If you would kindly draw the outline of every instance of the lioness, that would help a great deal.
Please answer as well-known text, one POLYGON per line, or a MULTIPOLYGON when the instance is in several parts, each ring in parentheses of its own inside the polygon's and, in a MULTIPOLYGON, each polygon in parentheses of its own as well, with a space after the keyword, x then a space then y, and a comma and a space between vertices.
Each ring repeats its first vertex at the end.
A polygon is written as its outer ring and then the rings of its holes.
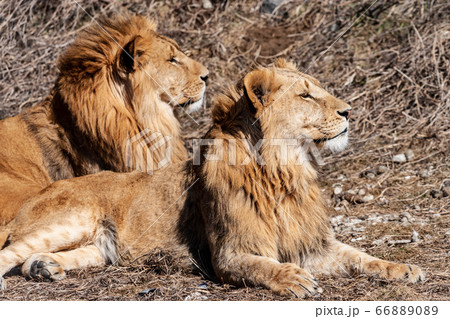
POLYGON ((110 19, 104 18, 85 29, 65 51, 58 61, 59 74, 53 90, 42 102, 17 116, 0 121, 0 225, 4 225, 14 218, 24 201, 55 181, 94 173, 104 170, 125 172, 139 167, 157 169, 160 162, 181 161, 187 159, 187 153, 180 135, 180 126, 172 108, 178 106, 194 109, 202 105, 208 71, 204 66, 185 55, 174 41, 157 33, 155 23, 142 16, 118 16, 110 19), (167 150, 155 144, 169 140, 171 151, 167 160, 167 150))
POLYGON ((408 279, 412 283, 425 278, 419 267, 380 260, 336 240, 330 228, 327 214, 316 179, 316 173, 302 146, 307 140, 312 140, 317 146, 335 150, 343 149, 347 143, 349 106, 325 91, 316 79, 308 75, 298 72, 292 64, 280 59, 272 68, 258 69, 245 76, 242 89, 233 89, 218 99, 213 110, 213 126, 204 138, 212 142, 204 146, 204 155, 187 162, 176 164, 151 176, 136 172, 125 174, 106 172, 74 179, 56 182, 24 205, 17 217, 3 233, 9 235, 9 244, 0 251, 0 276, 23 262, 22 273, 30 277, 42 277, 56 280, 64 277, 64 270, 85 266, 119 262, 136 258, 156 247, 171 250, 175 249, 195 259, 198 265, 211 264, 216 276, 224 282, 240 285, 263 286, 279 294, 301 297, 321 291, 312 273, 339 274, 361 272, 389 279, 408 279), (252 145, 256 145, 263 140, 256 157, 252 145))

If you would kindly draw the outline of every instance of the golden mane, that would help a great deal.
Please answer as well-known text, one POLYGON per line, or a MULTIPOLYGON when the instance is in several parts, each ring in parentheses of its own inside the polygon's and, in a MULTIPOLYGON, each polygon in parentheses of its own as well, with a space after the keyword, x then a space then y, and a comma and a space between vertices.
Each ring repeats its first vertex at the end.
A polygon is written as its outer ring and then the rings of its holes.
MULTIPOLYGON (((56 120, 68 131, 76 130, 80 132, 71 137, 75 139, 85 135, 89 141, 83 140, 79 143, 95 145, 105 155, 102 159, 106 168, 118 171, 128 171, 126 141, 146 130, 161 133, 165 136, 173 137, 173 161, 179 161, 187 158, 178 123, 170 110, 169 113, 149 114, 149 117, 159 117, 154 127, 139 120, 138 112, 141 107, 136 97, 127 74, 121 68, 124 51, 129 51, 128 44, 137 38, 152 39, 163 39, 171 44, 176 43, 156 33, 156 23, 142 16, 125 15, 111 18, 102 18, 92 24, 80 33, 73 43, 69 45, 58 61, 58 68, 60 72, 50 99, 51 106, 55 111, 56 120)), ((148 56, 139 50, 135 53, 140 56, 139 65, 140 72, 147 72, 142 68, 148 63, 148 56)), ((161 155, 157 151, 152 152, 152 160, 156 163, 161 155)), ((48 132, 39 132, 43 139, 48 138, 48 132)), ((148 161, 145 157, 140 159, 134 156, 133 160, 148 161)), ((63 146, 70 151, 71 145, 63 146)), ((149 76, 148 81, 154 81, 149 76)))
MULTIPOLYGON (((327 210, 321 197, 320 190, 317 185, 317 173, 311 165, 280 165, 275 149, 271 147, 261 147, 260 154, 256 154, 250 149, 263 139, 270 138, 264 134, 264 122, 261 126, 253 108, 253 103, 247 94, 247 90, 244 86, 243 81, 239 81, 235 87, 229 87, 227 91, 217 96, 212 112, 212 116, 214 125, 205 138, 218 140, 222 142, 211 147, 206 151, 211 155, 223 155, 223 161, 204 161, 202 170, 206 187, 217 192, 217 199, 222 194, 235 194, 230 197, 239 197, 244 209, 253 212, 267 221, 272 220, 274 211, 278 210, 278 201, 285 202, 290 209, 279 214, 297 216, 298 222, 303 227, 297 235, 300 239, 302 255, 307 255, 314 251, 320 252, 323 248, 322 241, 329 235, 327 210), (230 154, 236 154, 235 165, 230 165, 231 161, 230 154), (247 158, 252 158, 247 164, 241 165, 247 158), (230 149, 232 142, 237 151, 230 149), (262 156, 259 160, 265 163, 258 162, 258 156, 262 156)), ((277 92, 282 83, 274 76, 283 70, 277 65, 273 68, 257 69, 258 72, 247 75, 249 83, 258 83, 258 95, 262 100, 267 92, 277 92)), ((300 248, 292 246, 292 254, 300 248)), ((285 246, 287 254, 289 248, 285 246)), ((289 255, 286 259, 293 259, 289 255)))
MULTIPOLYGON (((142 16, 124 15, 111 18, 102 17, 80 32, 76 39, 67 48, 58 60, 57 65, 62 77, 67 78, 67 83, 71 83, 75 85, 82 81, 89 81, 96 82, 93 77, 100 71, 104 71, 113 72, 118 67, 115 63, 125 47, 130 41, 139 36, 148 37, 148 35, 155 36, 156 32, 157 23, 142 16), (109 70, 105 70, 106 66, 109 70)), ((99 76, 105 76, 108 73, 104 73, 99 76)))
POLYGON ((211 111, 213 122, 219 124, 224 122, 228 118, 232 116, 230 113, 235 110, 235 106, 238 101, 242 96, 243 89, 241 83, 234 86, 230 85, 221 93, 217 95, 214 99, 213 106, 211 111))
MULTIPOLYGON (((83 31, 77 39, 68 47, 63 55, 58 59, 58 67, 60 74, 56 84, 58 93, 76 119, 77 125, 83 133, 93 138, 107 149, 111 147, 116 148, 119 141, 123 142, 142 131, 145 127, 137 121, 136 110, 133 100, 133 92, 126 78, 119 69, 120 56, 123 50, 129 42, 138 37, 155 37, 156 23, 141 16, 124 15, 112 19, 103 18, 83 31)), ((119 158, 115 158, 122 170, 126 170, 123 155, 119 158)), ((175 134, 179 130, 176 126, 174 130, 175 134)))
MULTIPOLYGON (((253 102, 247 98, 244 80, 246 79, 241 79, 235 86, 229 85, 225 91, 215 97, 212 113, 213 122, 219 124, 223 124, 228 121, 232 121, 235 115, 252 106, 253 102), (242 102, 239 100, 244 99, 242 102)), ((269 91, 276 89, 282 85, 282 82, 276 79, 275 74, 288 67, 294 66, 291 62, 287 65, 283 64, 280 65, 278 60, 272 68, 258 68, 246 77, 248 81, 260 82, 260 86, 256 91, 256 98, 262 98, 269 91)))

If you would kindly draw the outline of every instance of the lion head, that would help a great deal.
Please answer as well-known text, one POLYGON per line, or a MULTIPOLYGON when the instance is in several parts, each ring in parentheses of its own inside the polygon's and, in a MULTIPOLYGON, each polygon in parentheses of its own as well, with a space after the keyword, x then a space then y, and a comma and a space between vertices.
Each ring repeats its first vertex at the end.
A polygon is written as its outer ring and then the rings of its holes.
POLYGON ((272 69, 257 70, 250 73, 244 78, 244 87, 247 95, 254 107, 255 117, 266 124, 264 137, 269 138, 300 139, 313 141, 316 145, 335 151, 341 151, 348 143, 348 123, 351 109, 348 104, 324 90, 317 79, 309 75, 299 72, 294 65, 283 60, 278 60, 272 69))
POLYGON ((224 95, 217 98, 213 113, 214 122, 224 131, 235 130, 236 123, 240 123, 240 128, 244 131, 243 135, 254 147, 246 148, 254 154, 255 148, 265 161, 277 165, 281 162, 286 164, 291 163, 303 163, 308 162, 311 145, 333 151, 340 151, 345 147, 348 141, 348 123, 351 110, 349 105, 325 91, 317 80, 311 76, 298 71, 293 64, 281 59, 276 62, 273 67, 257 69, 246 75, 242 82, 238 84, 237 88, 232 88, 224 95), (237 117, 242 119, 236 122, 237 117))
MULTIPOLYGON (((59 59, 58 66, 60 73, 56 86, 57 93, 81 132, 91 144, 108 157, 109 165, 120 172, 126 170, 126 143, 135 136, 156 133, 171 140, 173 153, 172 161, 182 160, 186 158, 186 152, 180 136, 180 125, 173 112, 174 108, 180 107, 187 110, 195 109, 202 105, 208 71, 204 66, 185 55, 175 41, 156 33, 156 23, 142 16, 123 15, 111 18, 104 18, 94 22, 80 34, 59 59)), ((159 156, 157 150, 150 155, 159 156)), ((148 162, 148 158, 143 157, 141 161, 148 162)), ((159 158, 152 158, 156 163, 159 158)))

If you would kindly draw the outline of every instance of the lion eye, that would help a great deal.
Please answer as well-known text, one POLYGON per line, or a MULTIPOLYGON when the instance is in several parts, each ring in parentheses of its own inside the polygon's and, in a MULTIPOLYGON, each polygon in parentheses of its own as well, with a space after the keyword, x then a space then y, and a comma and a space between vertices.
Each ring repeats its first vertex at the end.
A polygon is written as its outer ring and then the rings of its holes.
POLYGON ((308 93, 304 93, 300 95, 301 97, 306 99, 307 98, 313 99, 313 97, 308 93))
POLYGON ((177 64, 178 62, 178 61, 175 57, 171 57, 168 61, 171 63, 177 64))

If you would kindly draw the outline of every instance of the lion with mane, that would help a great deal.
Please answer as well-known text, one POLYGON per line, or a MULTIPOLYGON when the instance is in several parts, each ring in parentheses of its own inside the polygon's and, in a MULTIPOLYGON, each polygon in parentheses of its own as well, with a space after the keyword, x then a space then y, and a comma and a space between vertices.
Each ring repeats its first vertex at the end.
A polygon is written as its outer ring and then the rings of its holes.
POLYGON ((52 92, 39 104, 14 117, 0 121, 0 225, 6 224, 13 219, 24 202, 55 181, 94 173, 104 170, 123 172, 139 169, 143 170, 158 169, 158 165, 168 156, 167 163, 187 160, 187 154, 174 108, 178 106, 192 110, 202 105, 208 71, 204 66, 185 55, 174 41, 155 32, 156 24, 143 16, 124 15, 111 18, 103 18, 86 28, 67 48, 58 61, 59 74, 52 92), (164 144, 165 148, 157 147, 157 143, 164 144))
POLYGON ((317 172, 307 158, 305 144, 308 140, 318 147, 337 151, 346 147, 350 106, 326 92, 317 80, 296 70, 293 64, 279 59, 274 67, 257 69, 246 75, 241 86, 218 98, 213 111, 213 126, 205 137, 201 153, 191 161, 176 163, 152 176, 137 172, 121 174, 109 172, 56 182, 24 205, 16 219, 3 232, 8 235, 8 241, 0 252, 0 276, 21 263, 23 274, 32 278, 63 279, 65 270, 87 266, 130 262, 156 248, 177 252, 179 256, 191 258, 198 267, 208 271, 219 281, 236 285, 262 286, 279 294, 301 297, 321 292, 314 274, 337 275, 363 273, 390 279, 406 279, 411 282, 423 281, 424 275, 419 267, 386 261, 371 256, 336 240, 330 227, 327 213, 317 181, 317 172))

